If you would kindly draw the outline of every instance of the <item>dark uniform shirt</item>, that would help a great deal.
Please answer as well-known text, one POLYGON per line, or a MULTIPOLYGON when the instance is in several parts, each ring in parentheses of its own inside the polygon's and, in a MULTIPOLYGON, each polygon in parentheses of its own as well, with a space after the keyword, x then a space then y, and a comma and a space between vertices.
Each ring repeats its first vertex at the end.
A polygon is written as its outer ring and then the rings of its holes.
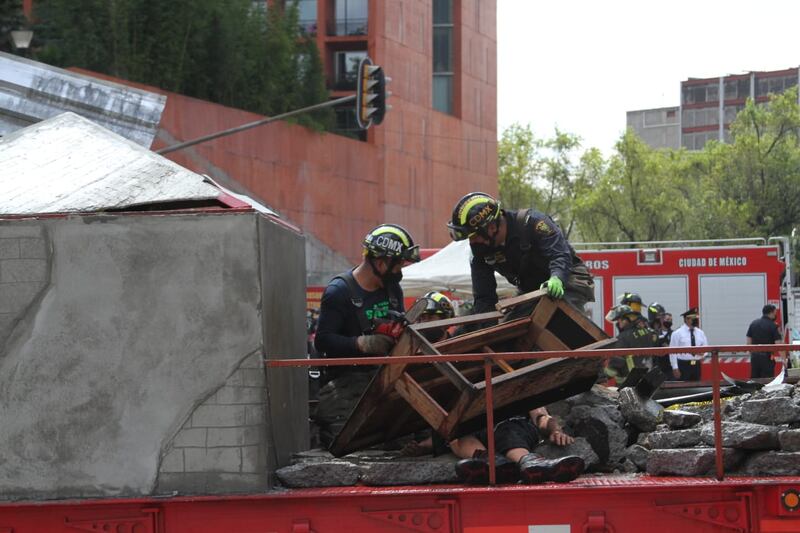
MULTIPOLYGON (((762 317, 752 322, 748 328, 746 336, 751 338, 753 344, 773 344, 782 338, 776 323, 772 320, 765 316, 762 317)), ((769 353, 767 352, 753 352, 754 354, 765 353, 769 353)))
POLYGON ((355 284, 358 294, 352 295, 345 281, 340 278, 334 278, 326 288, 323 294, 315 339, 315 347, 327 357, 350 357, 360 355, 356 346, 356 338, 364 333, 358 313, 364 313, 368 323, 372 324, 373 319, 386 317, 390 309, 400 312, 404 311, 401 289, 397 283, 388 290, 384 288, 369 292, 355 284), (362 303, 361 307, 356 307, 353 302, 353 298, 360 299, 362 303))
POLYGON ((474 312, 480 313, 492 310, 497 302, 495 272, 499 273, 522 292, 529 292, 537 289, 553 275, 558 276, 565 285, 572 267, 582 263, 556 224, 548 215, 529 208, 524 228, 527 234, 526 239, 521 239, 519 225, 517 221, 517 210, 502 211, 506 221, 507 233, 504 245, 497 248, 490 248, 484 245, 472 245, 471 276, 475 301, 474 312), (521 249, 526 242, 530 247, 528 251, 521 249))

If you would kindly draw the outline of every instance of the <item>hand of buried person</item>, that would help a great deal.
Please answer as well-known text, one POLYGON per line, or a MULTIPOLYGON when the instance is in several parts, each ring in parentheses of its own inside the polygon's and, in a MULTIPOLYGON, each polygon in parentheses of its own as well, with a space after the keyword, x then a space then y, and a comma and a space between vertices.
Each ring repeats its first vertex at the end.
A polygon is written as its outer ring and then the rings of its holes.
POLYGON ((572 436, 568 435, 559 429, 557 429, 550 433, 549 437, 549 441, 552 443, 562 447, 574 443, 574 439, 572 436))

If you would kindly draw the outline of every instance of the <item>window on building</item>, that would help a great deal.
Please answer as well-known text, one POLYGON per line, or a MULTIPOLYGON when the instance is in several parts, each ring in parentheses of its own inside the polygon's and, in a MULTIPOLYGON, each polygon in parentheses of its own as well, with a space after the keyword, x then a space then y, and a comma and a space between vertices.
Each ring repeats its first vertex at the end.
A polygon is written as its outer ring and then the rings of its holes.
POLYGON ((334 106, 335 120, 335 126, 333 130, 334 133, 362 141, 366 141, 367 137, 367 131, 360 128, 357 123, 355 113, 355 107, 353 103, 334 106))
POLYGON ((298 0, 298 21, 301 31, 310 35, 316 34, 317 30, 317 0, 298 0))
POLYGON ((335 75, 334 78, 334 89, 339 90, 350 90, 356 88, 359 62, 368 55, 365 51, 341 51, 334 54, 335 75))
POLYGON ((453 0, 433 0, 433 85, 432 92, 434 109, 447 113, 453 114, 454 71, 453 64, 454 25, 453 20, 453 0))
POLYGON ((334 21, 334 25, 329 34, 338 35, 366 35, 368 23, 368 0, 335 0, 334 21))

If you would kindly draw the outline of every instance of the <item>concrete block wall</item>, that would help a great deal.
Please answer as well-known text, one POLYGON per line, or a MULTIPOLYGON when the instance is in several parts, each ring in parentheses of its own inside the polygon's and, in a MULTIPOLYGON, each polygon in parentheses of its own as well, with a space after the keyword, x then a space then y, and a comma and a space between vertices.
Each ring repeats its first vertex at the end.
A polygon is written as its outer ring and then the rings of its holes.
POLYGON ((0 226, 0 347, 4 344, 13 330, 49 282, 51 246, 43 227, 20 225, 18 226, 0 226))
POLYGON ((226 487, 226 492, 256 490, 265 486, 267 482, 267 444, 266 391, 265 372, 260 353, 254 353, 246 357, 225 383, 197 406, 175 436, 162 453, 158 477, 157 493, 193 492, 214 493, 222 486, 226 487))

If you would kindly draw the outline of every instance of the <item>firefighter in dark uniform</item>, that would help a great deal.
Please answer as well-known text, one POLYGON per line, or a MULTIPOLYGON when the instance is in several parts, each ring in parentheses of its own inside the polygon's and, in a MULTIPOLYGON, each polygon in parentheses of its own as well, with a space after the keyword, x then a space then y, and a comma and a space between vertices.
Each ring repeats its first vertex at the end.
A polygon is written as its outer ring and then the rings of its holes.
MULTIPOLYGON (((616 348, 644 348, 656 346, 658 340, 657 333, 647 325, 642 325, 641 315, 627 305, 618 305, 610 310, 605 318, 610 322, 614 322, 618 330, 616 348)), ((605 375, 616 378, 619 384, 630 372, 634 367, 647 367, 647 361, 646 357, 634 357, 630 356, 610 358, 605 375)))
POLYGON ((638 293, 630 292, 625 292, 620 297, 620 305, 628 305, 633 311, 639 315, 637 323, 645 328, 650 326, 647 320, 642 313, 643 309, 643 302, 638 293))
MULTIPOLYGON (((402 226, 383 224, 370 231, 364 239, 362 261, 357 267, 333 278, 323 293, 314 346, 327 358, 346 357, 365 355, 387 355, 393 348, 395 341, 392 337, 375 332, 376 322, 404 311, 403 293, 399 284, 402 278, 401 270, 407 263, 419 261, 419 247, 415 246, 409 233, 402 226)), ((327 447, 341 428, 374 374, 373 367, 356 366, 352 367, 328 367, 326 374, 327 383, 320 389, 318 405, 314 417, 320 431, 320 442, 327 447)))
POLYGON ((474 314, 493 310, 497 300, 495 272, 499 273, 523 293, 545 287, 552 298, 563 298, 583 312, 586 302, 594 300, 594 284, 591 274, 570 245, 558 226, 549 216, 534 209, 520 210, 503 210, 494 198, 485 193, 473 192, 460 199, 453 210, 451 220, 448 225, 452 239, 456 241, 469 239, 472 252, 471 271, 474 300, 474 314))
MULTIPOLYGON (((648 306, 648 315, 649 327, 654 330, 657 336, 656 347, 669 347, 671 335, 672 334, 671 321, 668 327, 665 322, 665 318, 667 315, 665 308, 657 302, 654 302, 648 306)), ((668 379, 672 376, 672 371, 669 359, 669 355, 653 356, 654 365, 660 369, 668 379)))

